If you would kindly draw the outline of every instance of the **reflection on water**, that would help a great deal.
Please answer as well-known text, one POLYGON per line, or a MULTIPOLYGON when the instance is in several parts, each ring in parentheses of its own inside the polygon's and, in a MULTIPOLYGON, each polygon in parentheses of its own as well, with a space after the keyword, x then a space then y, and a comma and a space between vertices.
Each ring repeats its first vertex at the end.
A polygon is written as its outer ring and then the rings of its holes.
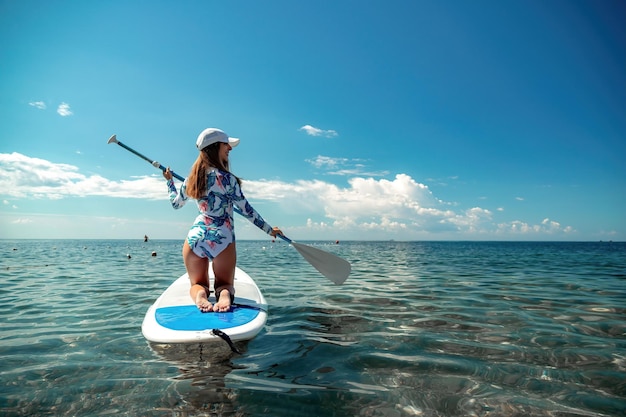
MULTIPOLYGON (((236 367, 231 360, 233 353, 226 343, 200 344, 151 344, 151 348, 164 361, 177 368, 178 374, 171 379, 171 384, 166 391, 174 395, 168 406, 156 411, 166 411, 175 415, 214 415, 233 415, 237 408, 235 391, 227 387, 225 377, 236 367)), ((245 352, 245 343, 238 343, 237 346, 241 352, 245 352)))
POLYGON ((287 244, 239 242, 239 265, 254 277, 270 305, 267 326, 254 340, 237 344, 243 355, 233 354, 226 344, 152 345, 143 340, 139 326, 149 305, 182 271, 179 241, 76 241, 34 242, 12 241, 2 246, 0 257, 0 414, 6 415, 255 416, 613 416, 626 415, 626 244, 595 243, 348 242, 318 246, 350 260, 354 272, 343 286, 334 286, 311 267, 287 244), (33 302, 32 292, 45 294, 45 302, 33 302))

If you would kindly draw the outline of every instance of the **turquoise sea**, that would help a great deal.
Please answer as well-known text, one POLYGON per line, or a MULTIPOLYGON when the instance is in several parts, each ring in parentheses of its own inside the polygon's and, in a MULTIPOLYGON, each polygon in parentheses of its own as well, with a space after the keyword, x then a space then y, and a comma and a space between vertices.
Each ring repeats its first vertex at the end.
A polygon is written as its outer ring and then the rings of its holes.
POLYGON ((239 266, 254 278, 270 304, 267 325, 254 340, 239 345, 242 355, 232 353, 226 345, 150 345, 142 336, 140 327, 147 308, 174 279, 184 273, 179 240, 144 241, 140 240, 2 240, 0 244, 0 415, 5 416, 557 416, 626 416, 626 243, 609 242, 586 243, 488 242, 306 242, 351 261, 354 270, 345 285, 336 286, 319 274, 291 247, 284 242, 238 241, 239 266))

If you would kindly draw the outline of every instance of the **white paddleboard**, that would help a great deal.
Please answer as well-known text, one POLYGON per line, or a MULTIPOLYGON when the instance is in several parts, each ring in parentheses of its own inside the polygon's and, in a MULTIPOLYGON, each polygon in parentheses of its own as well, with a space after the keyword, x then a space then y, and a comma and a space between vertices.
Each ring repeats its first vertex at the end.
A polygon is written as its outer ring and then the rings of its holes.
MULTIPOLYGON (((222 338, 214 334, 212 330, 217 329, 229 336, 232 341, 238 341, 249 340, 256 336, 265 325, 267 318, 267 304, 261 292, 251 277, 237 266, 235 273, 235 302, 230 311, 225 313, 213 312, 201 313, 189 295, 190 283, 186 273, 173 282, 163 293, 148 310, 142 324, 142 333, 148 341, 156 343, 172 343, 223 342, 222 338)), ((213 290, 214 274, 210 266, 210 286, 213 290)), ((215 303, 215 298, 213 292, 209 298, 210 302, 215 303)))

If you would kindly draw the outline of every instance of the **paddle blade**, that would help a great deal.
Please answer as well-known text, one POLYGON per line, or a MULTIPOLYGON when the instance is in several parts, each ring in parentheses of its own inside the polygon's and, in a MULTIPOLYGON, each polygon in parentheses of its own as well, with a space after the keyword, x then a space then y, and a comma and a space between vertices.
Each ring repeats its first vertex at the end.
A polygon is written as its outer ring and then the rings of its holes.
POLYGON ((292 241, 291 243, 294 248, 313 266, 323 275, 337 285, 341 285, 349 276, 351 269, 350 263, 339 257, 319 249, 309 246, 297 243, 292 241))

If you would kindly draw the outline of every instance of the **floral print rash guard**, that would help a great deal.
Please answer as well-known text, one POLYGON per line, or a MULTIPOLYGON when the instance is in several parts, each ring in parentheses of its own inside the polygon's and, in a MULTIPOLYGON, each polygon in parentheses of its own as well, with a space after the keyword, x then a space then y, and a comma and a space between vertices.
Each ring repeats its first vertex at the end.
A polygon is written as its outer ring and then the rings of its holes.
MULTIPOLYGON (((273 229, 249 203, 243 194, 235 176, 230 173, 213 168, 207 175, 207 192, 206 196, 197 201, 199 213, 189 231, 187 237, 187 242, 196 255, 213 259, 229 244, 235 241, 233 214, 233 204, 239 209, 242 215, 262 230, 269 234, 273 229)), ((186 195, 187 180, 184 181, 180 188, 180 193, 176 188, 174 181, 170 179, 167 183, 169 192, 169 198, 173 208, 178 209, 184 206, 190 197, 186 195)))

